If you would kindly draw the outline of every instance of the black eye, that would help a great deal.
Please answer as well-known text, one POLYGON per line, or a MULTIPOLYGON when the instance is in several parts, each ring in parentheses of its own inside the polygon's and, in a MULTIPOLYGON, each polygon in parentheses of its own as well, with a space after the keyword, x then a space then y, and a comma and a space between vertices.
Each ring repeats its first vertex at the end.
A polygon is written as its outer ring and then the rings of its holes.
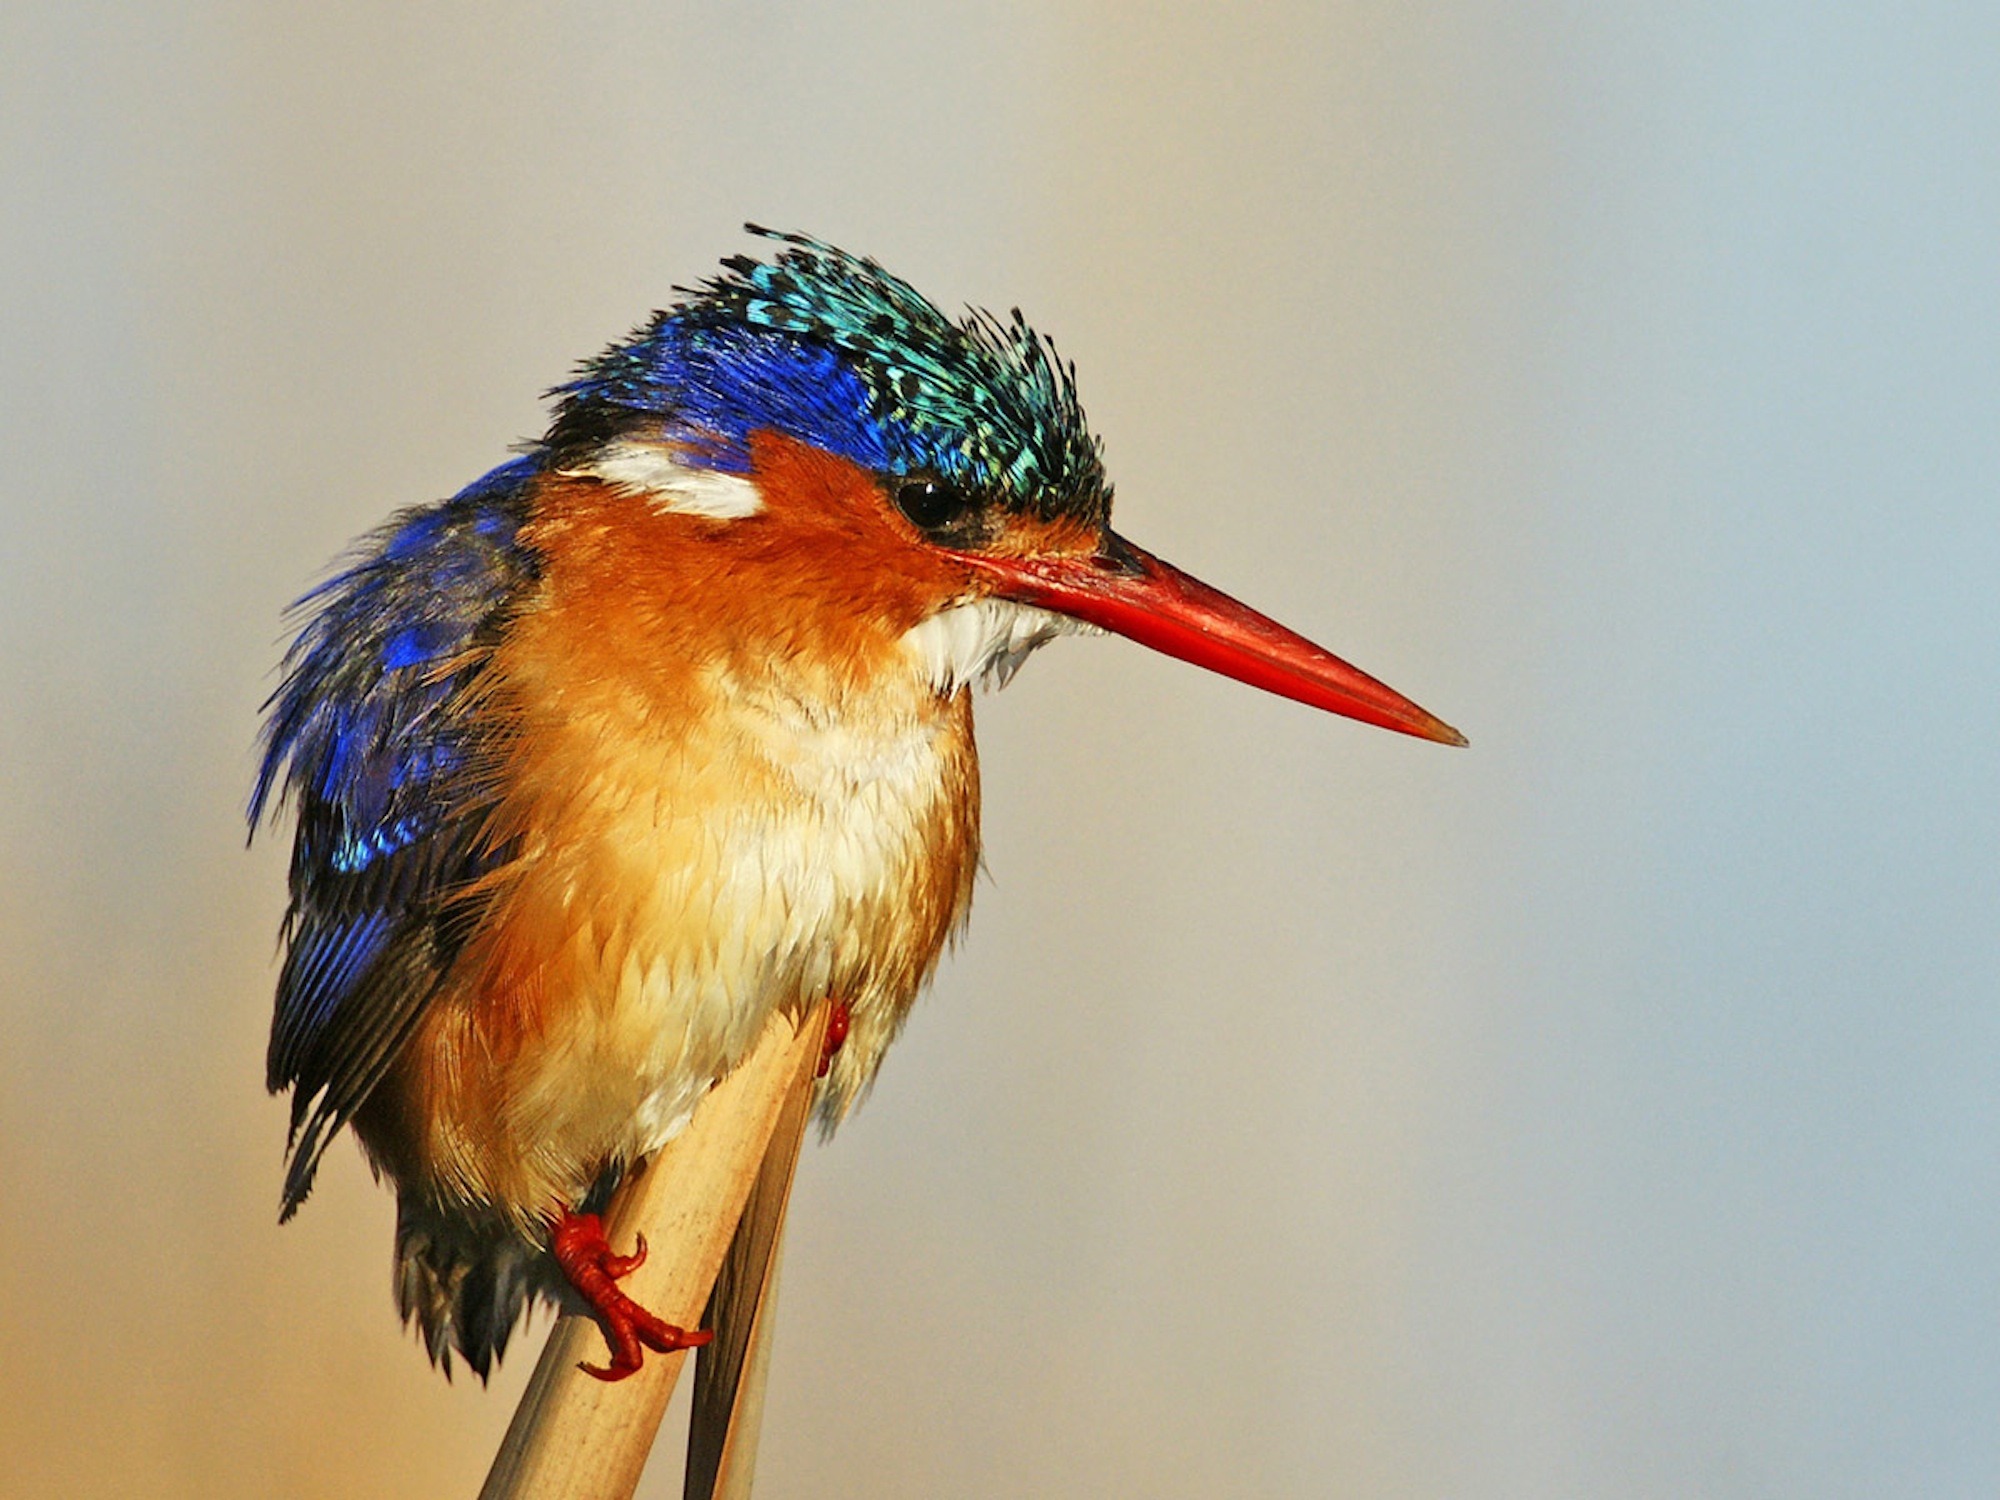
POLYGON ((913 479, 900 482, 895 494, 896 505, 914 525, 927 532, 949 529, 966 518, 973 508, 972 499, 966 492, 948 483, 932 479, 913 479))

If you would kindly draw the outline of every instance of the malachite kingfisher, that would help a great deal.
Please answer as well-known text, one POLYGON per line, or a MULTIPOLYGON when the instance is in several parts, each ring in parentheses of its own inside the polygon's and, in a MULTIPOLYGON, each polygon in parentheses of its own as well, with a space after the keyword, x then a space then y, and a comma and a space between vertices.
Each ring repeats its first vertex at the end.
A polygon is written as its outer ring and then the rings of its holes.
POLYGON ((737 259, 558 386, 547 434, 449 499, 396 514, 296 607, 302 622, 267 710, 250 823, 288 801, 297 814, 267 1084, 292 1096, 284 1218, 305 1200, 327 1144, 346 1125, 398 1194, 395 1299, 448 1375, 453 1350, 484 1378, 534 1296, 594 1309, 613 1349, 607 1379, 704 1337, 659 1320, 616 1286, 633 1259, 613 1252, 597 1217, 625 1173, 683 1127, 703 1095, 742 1060, 773 1013, 835 1006, 816 1110, 829 1130, 863 1097, 945 946, 966 920, 981 843, 972 688, 1005 682, 1036 648, 1064 633, 1102 629, 1311 706, 1433 741, 1464 744, 1456 731, 1375 679, 1110 531, 1111 489, 1068 364, 1016 313, 952 318, 869 258, 750 226, 776 253, 737 259))

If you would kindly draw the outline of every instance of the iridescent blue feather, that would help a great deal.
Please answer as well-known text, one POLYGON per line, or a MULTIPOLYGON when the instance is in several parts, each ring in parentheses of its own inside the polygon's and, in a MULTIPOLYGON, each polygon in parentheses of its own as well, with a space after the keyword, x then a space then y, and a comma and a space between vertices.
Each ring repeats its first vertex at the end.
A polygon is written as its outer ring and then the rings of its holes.
POLYGON ((751 228, 787 247, 768 263, 737 257, 678 308, 658 314, 628 340, 586 364, 576 379, 553 392, 562 400, 549 442, 563 452, 636 431, 684 446, 693 462, 734 473, 748 469, 748 434, 761 428, 785 434, 884 474, 929 474, 965 486, 1000 506, 1103 523, 1111 505, 1098 443, 1087 428, 1070 370, 1015 311, 1007 321, 978 311, 957 322, 874 262, 807 238, 751 228))
POLYGON ((295 802, 298 826, 291 867, 287 957, 280 977, 268 1061, 268 1086, 292 1089, 292 1152, 285 1192, 286 1216, 304 1199, 328 1137, 365 1101, 426 1005, 473 915, 452 899, 508 855, 484 840, 484 816, 494 797, 488 752, 505 729, 504 717, 477 692, 483 661, 510 608, 536 576, 535 558, 518 540, 525 485, 541 467, 539 454, 505 464, 445 503, 404 513, 365 543, 352 563, 300 602, 312 615, 286 656, 284 681, 267 706, 263 761, 249 811, 253 824, 279 799, 295 802))

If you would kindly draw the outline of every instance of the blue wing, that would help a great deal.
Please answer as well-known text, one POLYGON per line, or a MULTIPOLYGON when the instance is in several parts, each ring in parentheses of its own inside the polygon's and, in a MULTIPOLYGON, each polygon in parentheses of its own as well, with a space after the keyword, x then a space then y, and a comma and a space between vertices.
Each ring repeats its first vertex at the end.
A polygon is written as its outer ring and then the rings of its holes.
POLYGON ((291 1149, 282 1216, 288 1218, 307 1194, 325 1146, 381 1080, 446 973, 477 911, 462 895, 469 884, 508 860, 511 850, 490 840, 486 818, 497 796, 492 753, 507 728, 504 714, 479 688, 493 643, 537 576, 537 557, 519 541, 528 484, 542 466, 534 455, 501 466, 447 502, 402 513, 365 543, 351 565, 300 601, 310 617, 286 655, 283 682, 267 704, 261 767, 249 810, 253 828, 275 803, 290 800, 297 810, 285 944, 267 1065, 271 1090, 292 1089, 291 1149))

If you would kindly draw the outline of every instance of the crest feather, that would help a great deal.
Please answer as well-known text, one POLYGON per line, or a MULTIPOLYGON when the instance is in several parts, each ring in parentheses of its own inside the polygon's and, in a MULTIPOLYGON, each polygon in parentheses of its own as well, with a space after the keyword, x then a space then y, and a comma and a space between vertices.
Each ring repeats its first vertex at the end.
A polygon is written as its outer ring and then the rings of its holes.
POLYGON ((888 474, 930 473, 976 489, 1011 509, 1078 516, 1102 523, 1109 506, 1099 444, 1089 431, 1076 390, 1074 371, 1015 309, 1006 320, 977 309, 955 322, 908 284, 873 261, 803 235, 776 232, 745 226, 784 247, 766 261, 740 255, 724 260, 722 273, 685 293, 687 299, 584 367, 578 379, 558 390, 562 402, 549 441, 557 450, 628 436, 646 415, 666 418, 657 438, 685 443, 697 463, 739 472, 747 466, 747 432, 771 427, 888 474))

